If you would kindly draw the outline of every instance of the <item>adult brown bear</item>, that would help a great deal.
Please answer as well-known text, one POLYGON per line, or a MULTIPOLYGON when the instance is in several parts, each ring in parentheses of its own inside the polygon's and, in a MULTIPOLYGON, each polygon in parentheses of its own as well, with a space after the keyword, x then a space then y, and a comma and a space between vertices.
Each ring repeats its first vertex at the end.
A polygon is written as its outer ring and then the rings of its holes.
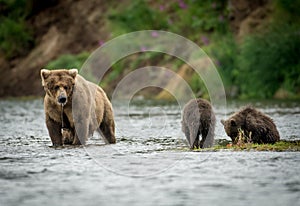
POLYGON ((54 146, 59 146, 65 144, 71 144, 76 145, 85 144, 89 136, 91 136, 95 130, 99 131, 108 143, 115 143, 115 127, 112 106, 104 91, 97 85, 84 79, 80 74, 79 76, 77 69, 65 70, 67 69, 52 70, 42 69, 41 72, 42 85, 46 93, 44 100, 44 106, 46 121, 46 123, 51 140, 54 146), (64 127, 68 130, 65 130, 61 127, 64 127))

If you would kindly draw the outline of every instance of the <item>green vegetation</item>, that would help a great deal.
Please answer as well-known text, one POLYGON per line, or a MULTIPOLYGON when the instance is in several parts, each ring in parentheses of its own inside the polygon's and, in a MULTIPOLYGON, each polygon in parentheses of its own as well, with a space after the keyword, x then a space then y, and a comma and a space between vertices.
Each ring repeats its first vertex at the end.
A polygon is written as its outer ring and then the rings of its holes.
POLYGON ((299 17, 300 15, 299 11, 300 5, 300 1, 298 0, 278 0, 274 1, 276 2, 277 9, 283 10, 285 13, 286 15, 286 13, 290 14, 289 17, 294 16, 295 18, 295 16, 299 17))
POLYGON ((141 0, 131 2, 128 6, 122 8, 114 9, 109 12, 108 19, 114 23, 111 26, 115 37, 122 34, 134 31, 143 30, 154 30, 167 29, 167 23, 162 14, 159 12, 151 8, 145 1, 141 0))
POLYGON ((277 142, 273 144, 260 144, 252 143, 251 136, 251 131, 249 135, 250 136, 246 136, 243 130, 239 129, 238 135, 235 142, 232 142, 224 139, 220 139, 216 140, 215 144, 212 148, 199 149, 193 150, 196 151, 218 151, 222 150, 237 151, 275 151, 279 152, 284 151, 300 151, 300 140, 291 141, 283 140, 277 142))
MULTIPOLYGON (((226 8, 226 1, 219 1, 217 2, 209 0, 199 1, 182 1, 184 0, 166 2, 161 0, 157 1, 153 4, 144 0, 138 0, 125 7, 121 5, 120 8, 111 9, 108 16, 110 26, 114 37, 129 32, 143 30, 164 30, 173 32, 184 36, 200 45, 209 45, 210 41, 207 36, 213 32, 223 33, 228 31, 228 25, 225 18, 226 8)), ((112 71, 106 76, 104 85, 112 85, 108 82, 113 82, 127 73, 137 68, 150 65, 163 66, 167 65, 170 70, 177 71, 184 62, 173 57, 166 55, 159 54, 152 52, 140 53, 142 54, 133 55, 133 58, 129 57, 116 63, 112 68, 112 71)), ((192 77, 187 81, 197 96, 199 94, 208 97, 207 91, 203 82, 199 76, 192 72, 192 77)))
MULTIPOLYGON (((267 20, 262 20, 260 28, 252 31, 241 38, 237 38, 237 34, 230 29, 230 18, 232 11, 228 0, 203 0, 199 1, 189 0, 163 1, 136 0, 138 1, 124 1, 111 4, 105 15, 108 27, 113 37, 130 32, 142 30, 163 30, 173 32, 183 36, 198 44, 213 60, 221 76, 227 91, 234 89, 230 97, 244 99, 253 99, 257 98, 264 99, 272 98, 279 91, 283 91, 287 98, 300 98, 300 62, 299 58, 300 50, 300 14, 297 10, 300 6, 300 0, 276 0, 269 3, 270 9, 266 12, 267 20)), ((0 52, 9 59, 25 54, 34 44, 32 32, 25 21, 30 15, 30 1, 22 0, 0 0, 0 52)), ((132 70, 145 66, 167 66, 174 71, 178 71, 179 67, 183 65, 182 61, 175 58, 153 52, 144 52, 127 57, 116 63, 109 71, 102 84, 111 85, 132 70)), ((80 68, 89 55, 84 52, 76 55, 66 54, 48 64, 47 68, 80 68)), ((195 94, 208 95, 203 81, 194 74, 188 81, 195 94)))
POLYGON ((25 0, 0 0, 0 51, 8 58, 12 58, 19 55, 22 55, 24 51, 32 46, 33 40, 32 33, 28 27, 25 22, 25 18, 27 14, 27 8, 25 0))
MULTIPOLYGON (((109 17, 110 22, 114 35, 117 35, 138 30, 155 29, 166 30, 180 34, 199 44, 215 62, 227 90, 233 87, 237 88, 237 92, 234 97, 238 97, 243 99, 256 98, 272 98, 279 89, 282 89, 288 93, 290 98, 300 97, 300 62, 298 57, 300 53, 300 35, 299 31, 300 25, 299 21, 294 21, 300 17, 295 9, 300 3, 300 1, 280 0, 273 2, 274 9, 271 23, 261 31, 250 34, 238 43, 229 28, 229 11, 227 1, 213 1, 209 0, 199 1, 172 1, 165 4, 161 1, 153 5, 147 1, 139 0, 125 8, 117 8, 109 17)), ((204 85, 202 81, 193 76, 189 82, 195 93, 198 93, 204 85)), ((116 72, 121 73, 120 67, 116 72)))
POLYGON ((86 61, 90 54, 87 52, 83 52, 81 53, 76 55, 68 54, 63 55, 53 61, 49 62, 49 64, 45 67, 48 69, 67 68, 69 69, 74 68, 80 69, 85 61, 86 61))
POLYGON ((105 87, 109 85, 111 86, 115 86, 114 84, 124 76, 128 74, 130 72, 136 69, 148 66, 163 66, 174 71, 174 72, 178 71, 179 67, 183 65, 184 63, 183 61, 172 56, 157 52, 142 52, 140 53, 131 55, 125 58, 120 60, 113 65, 104 77, 102 83, 101 81, 101 86, 105 88, 105 87), (157 63, 152 63, 155 62, 157 63))
POLYGON ((200 97, 200 96, 204 98, 209 99, 208 91, 207 90, 204 83, 201 79, 197 73, 193 73, 191 78, 189 82, 188 82, 190 86, 196 97, 200 97))
POLYGON ((258 97, 262 98, 267 97, 267 98, 271 97, 280 87, 293 93, 299 92, 300 86, 300 61, 299 57, 300 51, 300 39, 299 28, 287 25, 282 25, 279 27, 274 28, 262 34, 254 35, 247 37, 241 47, 240 52, 240 56, 238 56, 238 65, 240 74, 236 84, 240 85, 241 93, 246 97, 258 97))
POLYGON ((239 78, 240 72, 238 67, 237 66, 237 57, 239 53, 239 49, 237 44, 232 33, 229 32, 222 36, 214 35, 215 37, 213 43, 205 47, 204 49, 207 53, 213 60, 222 78, 225 87, 230 87, 237 84, 237 79, 239 78))
POLYGON ((274 151, 278 152, 287 151, 300 151, 300 142, 299 140, 295 141, 286 141, 282 140, 273 144, 258 144, 248 143, 237 145, 233 145, 229 143, 226 145, 216 145, 212 148, 198 149, 192 150, 195 151, 199 152, 212 151, 274 151))
POLYGON ((121 4, 119 8, 110 9, 108 17, 112 32, 114 37, 129 32, 143 30, 164 30, 173 32, 184 36, 197 43, 203 44, 207 44, 209 41, 205 35, 214 32, 223 33, 228 31, 228 26, 226 18, 227 13, 226 4, 227 6, 226 0, 217 1, 209 0, 196 1, 190 0, 168 1, 168 2, 161 0, 155 2, 155 4, 144 0, 138 0, 125 6, 121 4))

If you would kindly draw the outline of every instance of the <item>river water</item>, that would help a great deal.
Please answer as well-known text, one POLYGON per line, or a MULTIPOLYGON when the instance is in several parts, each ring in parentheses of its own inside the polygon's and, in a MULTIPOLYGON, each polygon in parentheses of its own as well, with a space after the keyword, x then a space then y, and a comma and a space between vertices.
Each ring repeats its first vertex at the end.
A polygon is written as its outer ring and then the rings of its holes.
MULTIPOLYGON (((300 199, 300 152, 234 152, 230 151, 208 152, 194 152, 189 150, 183 134, 180 130, 181 112, 177 105, 148 102, 133 104, 128 107, 121 105, 114 107, 115 113, 117 145, 105 145, 100 136, 96 135, 88 141, 87 146, 56 148, 52 148, 50 139, 45 125, 42 99, 35 100, 0 100, 0 205, 73 205, 205 205, 299 205, 300 199)), ((292 140, 300 139, 300 102, 254 102, 255 106, 272 117, 276 123, 282 139, 292 140)), ((232 102, 225 106, 215 108, 217 118, 216 139, 228 139, 220 123, 220 118, 225 118, 245 103, 236 103, 232 102)))

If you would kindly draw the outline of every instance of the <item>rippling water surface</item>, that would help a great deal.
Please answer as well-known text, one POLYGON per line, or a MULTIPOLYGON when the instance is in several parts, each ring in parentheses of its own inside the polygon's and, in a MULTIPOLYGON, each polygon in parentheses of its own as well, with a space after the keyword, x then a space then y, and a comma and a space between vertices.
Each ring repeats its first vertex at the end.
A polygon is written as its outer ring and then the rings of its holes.
MULTIPOLYGON (((180 132, 181 111, 176 105, 158 104, 146 102, 128 107, 121 104, 115 107, 115 117, 117 129, 117 145, 105 145, 99 135, 94 135, 85 147, 68 147, 55 149, 51 147, 51 142, 45 125, 42 100, 19 101, 13 100, 1 100, 0 105, 0 205, 178 205, 298 205, 300 200, 300 152, 232 152, 228 151, 212 152, 195 152, 189 151, 186 145, 184 135, 180 132)), ((300 139, 300 105, 296 102, 277 102, 273 103, 259 102, 254 105, 272 117, 276 123, 282 139, 300 139)), ((229 139, 225 134, 219 121, 238 109, 244 103, 229 103, 226 107, 215 107, 217 118, 216 138, 223 139, 229 139)))

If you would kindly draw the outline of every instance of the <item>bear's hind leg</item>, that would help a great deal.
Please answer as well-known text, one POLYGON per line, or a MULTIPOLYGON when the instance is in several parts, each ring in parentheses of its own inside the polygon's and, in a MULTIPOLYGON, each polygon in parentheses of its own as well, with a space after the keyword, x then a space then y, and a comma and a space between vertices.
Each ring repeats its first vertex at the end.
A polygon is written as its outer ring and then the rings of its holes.
POLYGON ((189 129, 185 122, 183 120, 182 123, 182 132, 184 133, 190 147, 192 143, 190 141, 190 134, 189 129))
POLYGON ((207 138, 208 132, 208 130, 207 129, 203 129, 202 132, 202 137, 200 143, 200 148, 206 148, 204 147, 208 144, 205 144, 207 139, 209 138, 207 138))
POLYGON ((89 135, 89 126, 88 121, 87 119, 79 118, 77 119, 75 126, 75 132, 74 139, 72 144, 75 145, 85 145, 89 135))
POLYGON ((100 125, 100 131, 103 136, 108 143, 112 144, 116 143, 115 134, 115 126, 113 121, 106 123, 108 122, 103 121, 100 125))
POLYGON ((190 149, 199 148, 199 134, 200 136, 199 129, 198 131, 199 125, 197 124, 191 124, 193 125, 189 125, 189 129, 190 137, 189 135, 190 140, 189 140, 191 144, 190 145, 190 149))
POLYGON ((214 128, 212 127, 208 127, 210 128, 204 128, 202 131, 202 138, 200 142, 200 148, 208 148, 213 146, 214 138, 214 128))
POLYGON ((195 140, 193 144, 193 150, 194 148, 199 149, 199 139, 200 133, 199 130, 196 136, 195 140))

